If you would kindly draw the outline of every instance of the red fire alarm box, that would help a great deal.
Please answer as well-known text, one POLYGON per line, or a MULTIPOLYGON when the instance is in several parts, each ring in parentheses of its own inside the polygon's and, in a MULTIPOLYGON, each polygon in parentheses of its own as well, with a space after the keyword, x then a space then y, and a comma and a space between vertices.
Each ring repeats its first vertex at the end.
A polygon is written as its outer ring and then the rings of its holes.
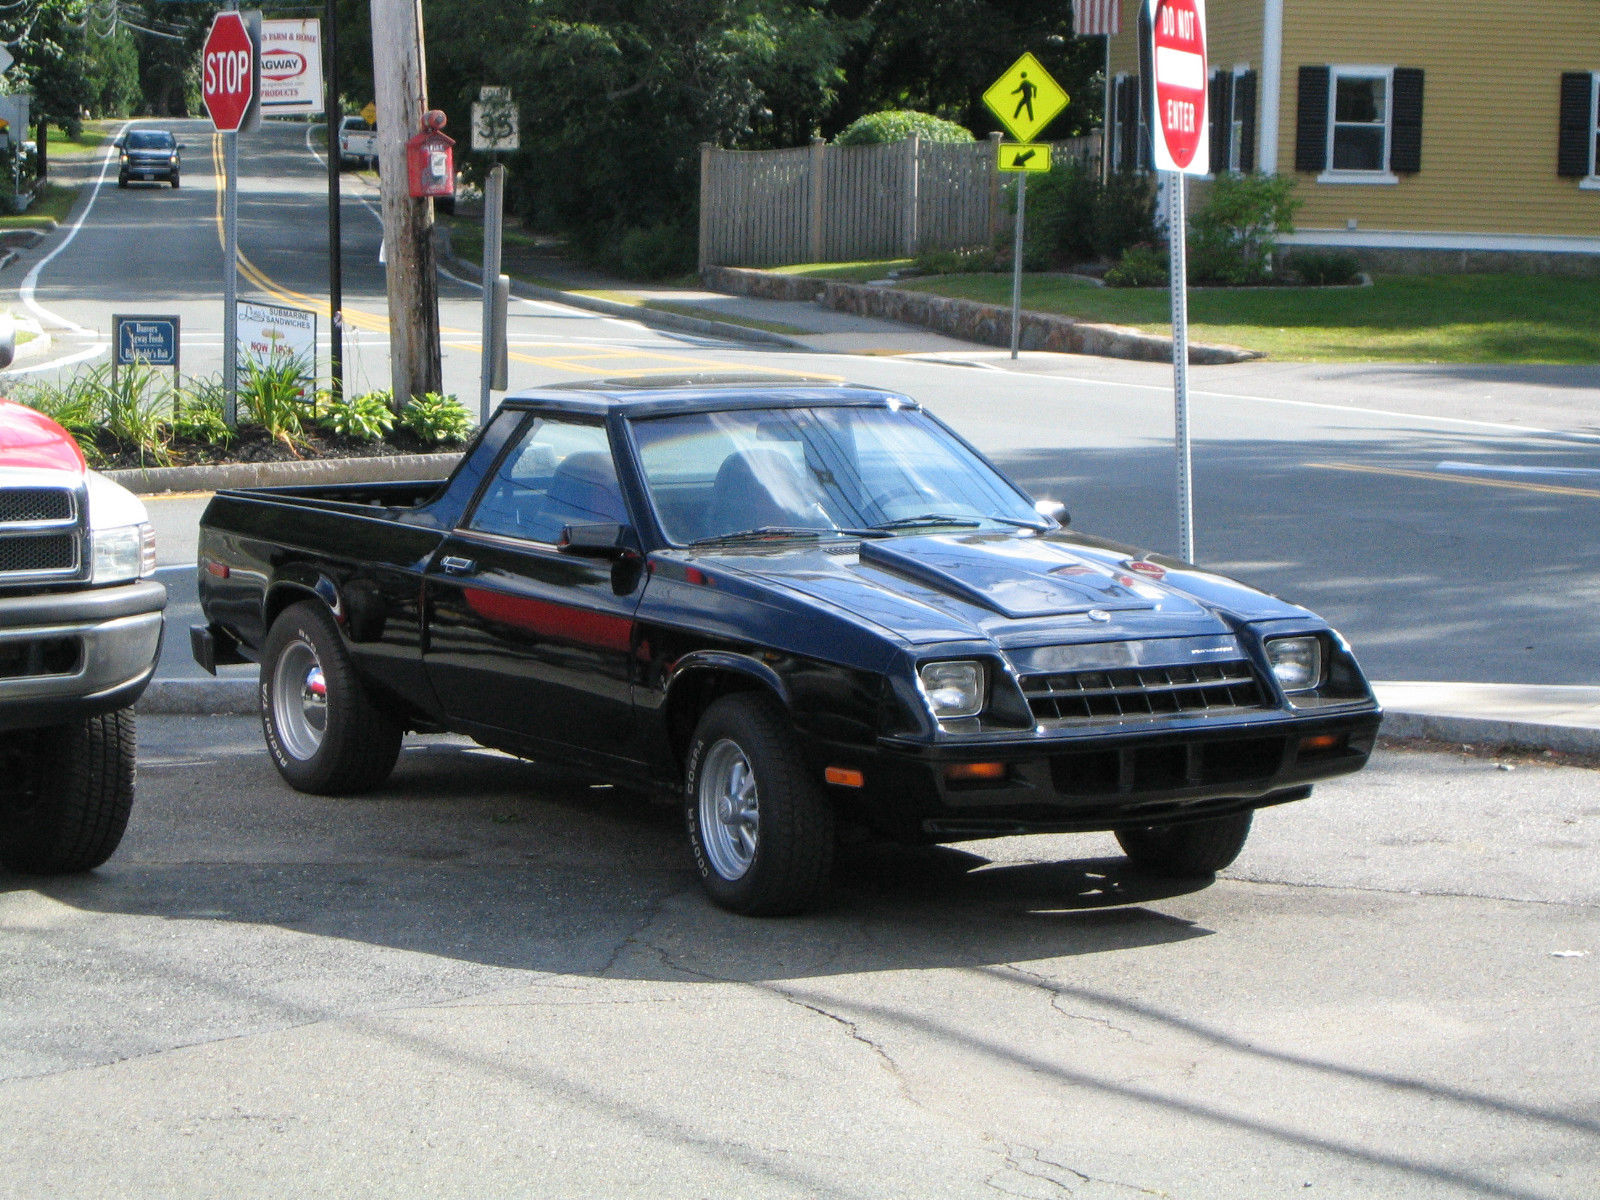
POLYGON ((409 194, 413 197, 452 197, 454 192, 453 140, 441 132, 446 116, 438 110, 430 110, 423 118, 424 129, 408 140, 406 145, 409 186, 409 194))

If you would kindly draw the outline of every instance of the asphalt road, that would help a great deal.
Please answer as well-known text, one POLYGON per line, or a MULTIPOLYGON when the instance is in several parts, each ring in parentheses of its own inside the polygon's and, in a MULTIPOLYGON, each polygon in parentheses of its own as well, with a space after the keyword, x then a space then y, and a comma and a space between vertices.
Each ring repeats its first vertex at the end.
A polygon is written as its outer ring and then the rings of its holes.
POLYGON ((862 847, 847 854, 825 910, 801 920, 741 920, 710 907, 690 874, 678 814, 443 737, 416 742, 389 787, 355 800, 293 794, 274 774, 252 719, 144 718, 139 802, 122 852, 92 877, 42 882, 1 875, 0 1197, 370 1196, 1112 1197, 1591 1198, 1600 1190, 1600 814, 1592 770, 1385 750, 1364 775, 1322 786, 1313 800, 1262 813, 1243 857, 1212 886, 1158 884, 1130 872, 1106 836, 1012 839, 917 851, 862 847))

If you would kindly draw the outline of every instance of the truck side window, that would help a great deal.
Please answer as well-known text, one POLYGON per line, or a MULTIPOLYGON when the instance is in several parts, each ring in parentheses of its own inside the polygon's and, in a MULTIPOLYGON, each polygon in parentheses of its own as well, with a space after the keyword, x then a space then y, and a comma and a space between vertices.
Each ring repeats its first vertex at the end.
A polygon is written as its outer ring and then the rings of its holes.
POLYGON ((629 521, 604 426, 560 419, 538 418, 531 423, 522 440, 508 451, 467 523, 469 529, 545 543, 556 543, 565 525, 629 521))

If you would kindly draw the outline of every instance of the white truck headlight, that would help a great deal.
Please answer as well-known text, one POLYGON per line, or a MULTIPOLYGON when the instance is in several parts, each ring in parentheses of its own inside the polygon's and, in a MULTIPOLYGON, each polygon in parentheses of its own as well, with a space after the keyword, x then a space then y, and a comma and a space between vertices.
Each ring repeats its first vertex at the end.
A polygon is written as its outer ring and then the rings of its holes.
POLYGON ((91 534, 92 548, 92 583, 99 584, 129 582, 154 575, 156 567, 156 549, 154 528, 149 522, 140 524, 93 530, 91 534))
POLYGON ((976 661, 947 661, 923 664, 918 673, 920 686, 934 716, 941 720, 974 717, 983 710, 985 697, 985 671, 983 663, 976 661))
POLYGON ((1287 694, 1315 689, 1322 682, 1322 654, 1320 637, 1309 636, 1280 638, 1267 641, 1265 647, 1268 661, 1279 684, 1287 694))

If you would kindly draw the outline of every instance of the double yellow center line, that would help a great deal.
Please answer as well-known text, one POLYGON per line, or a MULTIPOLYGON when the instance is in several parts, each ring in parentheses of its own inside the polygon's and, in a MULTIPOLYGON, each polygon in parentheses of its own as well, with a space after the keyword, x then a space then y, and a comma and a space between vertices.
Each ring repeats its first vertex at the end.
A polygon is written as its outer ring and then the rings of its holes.
POLYGON ((1509 480, 1489 479, 1453 473, 1435 472, 1332 462, 1316 462, 1305 464, 1313 469, 1337 471, 1452 483, 1545 494, 1600 499, 1600 490, 1562 485, 1533 483, 1509 480))

